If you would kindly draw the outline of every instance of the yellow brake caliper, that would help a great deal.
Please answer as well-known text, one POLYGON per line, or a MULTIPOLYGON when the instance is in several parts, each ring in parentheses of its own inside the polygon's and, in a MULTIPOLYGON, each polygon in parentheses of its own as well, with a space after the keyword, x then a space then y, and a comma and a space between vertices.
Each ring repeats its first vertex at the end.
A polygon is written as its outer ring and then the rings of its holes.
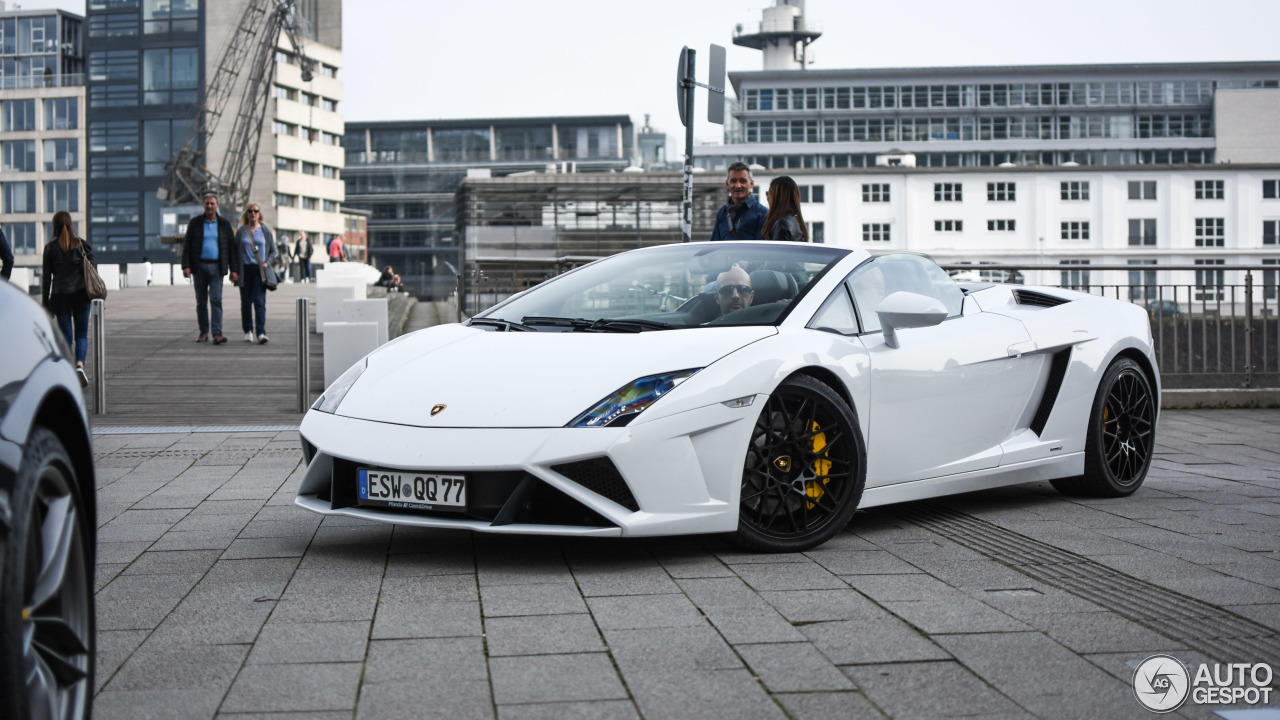
MULTIPOLYGON (((813 499, 806 503, 808 509, 812 509, 816 506, 816 502, 825 494, 825 485, 829 483, 829 474, 832 463, 829 459, 821 458, 814 461, 815 475, 822 480, 815 479, 806 483, 806 495, 813 499)), ((822 453, 827 444, 824 433, 819 432, 813 436, 812 449, 815 453, 822 453)), ((815 422, 811 428, 816 431, 821 427, 815 422)))

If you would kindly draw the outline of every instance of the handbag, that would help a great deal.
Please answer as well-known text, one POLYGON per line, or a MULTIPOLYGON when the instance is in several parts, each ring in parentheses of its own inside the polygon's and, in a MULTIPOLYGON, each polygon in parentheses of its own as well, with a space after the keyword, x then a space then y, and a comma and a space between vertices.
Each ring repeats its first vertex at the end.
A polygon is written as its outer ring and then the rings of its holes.
POLYGON ((261 257, 258 252, 258 248, 251 235, 249 241, 254 254, 255 261, 259 267, 262 281, 266 290, 271 291, 275 291, 278 287, 278 277, 275 271, 269 264, 263 265, 261 257))
POLYGON ((105 300, 108 293, 106 285, 86 255, 81 251, 85 287, 88 298, 92 301, 98 299, 105 300))

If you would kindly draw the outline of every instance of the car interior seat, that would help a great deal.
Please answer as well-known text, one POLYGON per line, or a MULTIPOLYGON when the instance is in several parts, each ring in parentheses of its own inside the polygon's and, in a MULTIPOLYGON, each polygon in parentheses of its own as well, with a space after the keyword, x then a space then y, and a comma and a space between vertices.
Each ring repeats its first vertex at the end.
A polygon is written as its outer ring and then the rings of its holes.
POLYGON ((796 281, 791 275, 775 270, 758 270, 750 273, 751 282, 754 292, 753 305, 760 305, 785 300, 794 299, 798 292, 798 287, 796 281))

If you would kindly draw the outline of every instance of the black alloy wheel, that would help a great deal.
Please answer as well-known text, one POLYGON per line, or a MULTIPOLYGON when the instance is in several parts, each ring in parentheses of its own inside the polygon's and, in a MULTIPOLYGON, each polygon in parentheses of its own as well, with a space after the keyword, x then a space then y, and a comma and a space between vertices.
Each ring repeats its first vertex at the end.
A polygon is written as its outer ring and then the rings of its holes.
POLYGON ((1090 417, 1085 450, 1085 470, 1082 476, 1051 481, 1054 487, 1065 494, 1099 497, 1120 497, 1130 495, 1140 487, 1149 469, 1155 447, 1156 397, 1145 374, 1134 360, 1122 357, 1114 361, 1105 373, 1097 391, 1090 417))
POLYGON ((78 720, 91 716, 94 657, 94 623, 91 536, 75 478, 74 467, 58 438, 45 428, 35 427, 28 442, 14 494, 11 519, 0 586, 0 653, 5 654, 0 673, 0 715, 5 717, 59 720, 78 720))
POLYGON ((731 539, 746 549, 769 552, 793 552, 808 549, 828 540, 847 525, 860 500, 865 480, 865 451, 853 411, 834 390, 813 378, 799 374, 783 382, 768 399, 757 420, 744 460, 738 532, 731 539))

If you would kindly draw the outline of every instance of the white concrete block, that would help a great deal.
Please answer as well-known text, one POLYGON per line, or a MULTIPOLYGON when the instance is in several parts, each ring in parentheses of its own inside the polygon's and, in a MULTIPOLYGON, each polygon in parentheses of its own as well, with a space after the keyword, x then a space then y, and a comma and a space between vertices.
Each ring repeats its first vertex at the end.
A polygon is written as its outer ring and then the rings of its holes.
POLYGON ((343 321, 342 313, 343 301, 356 299, 355 289, 349 285, 338 285, 340 286, 316 287, 316 293, 315 312, 317 332, 324 333, 324 327, 326 323, 343 321))
POLYGON ((388 340, 388 300, 384 298, 377 298, 373 299, 353 299, 343 300, 341 313, 343 322, 375 322, 378 326, 378 346, 385 344, 388 340))
POLYGON ((97 266, 97 270, 106 287, 109 291, 124 287, 118 265, 105 263, 97 266))
POLYGON ((180 264, 173 264, 171 269, 172 281, 172 285, 186 284, 190 284, 191 281, 185 277, 180 264))
MULTIPOLYGON (((173 265, 169 263, 153 263, 153 285, 172 285, 172 272, 173 265)), ((178 274, 181 278, 180 266, 178 274)))
POLYGON ((326 387, 333 383, 341 374, 362 358, 377 348, 378 327, 376 323, 368 322, 329 322, 324 324, 323 356, 324 360, 324 383, 326 387))
POLYGON ((28 292, 33 279, 33 273, 31 269, 26 267, 13 267, 9 281, 17 286, 25 292, 28 292))
POLYGON ((146 267, 141 263, 127 263, 125 275, 127 287, 134 288, 141 288, 146 287, 146 267))

